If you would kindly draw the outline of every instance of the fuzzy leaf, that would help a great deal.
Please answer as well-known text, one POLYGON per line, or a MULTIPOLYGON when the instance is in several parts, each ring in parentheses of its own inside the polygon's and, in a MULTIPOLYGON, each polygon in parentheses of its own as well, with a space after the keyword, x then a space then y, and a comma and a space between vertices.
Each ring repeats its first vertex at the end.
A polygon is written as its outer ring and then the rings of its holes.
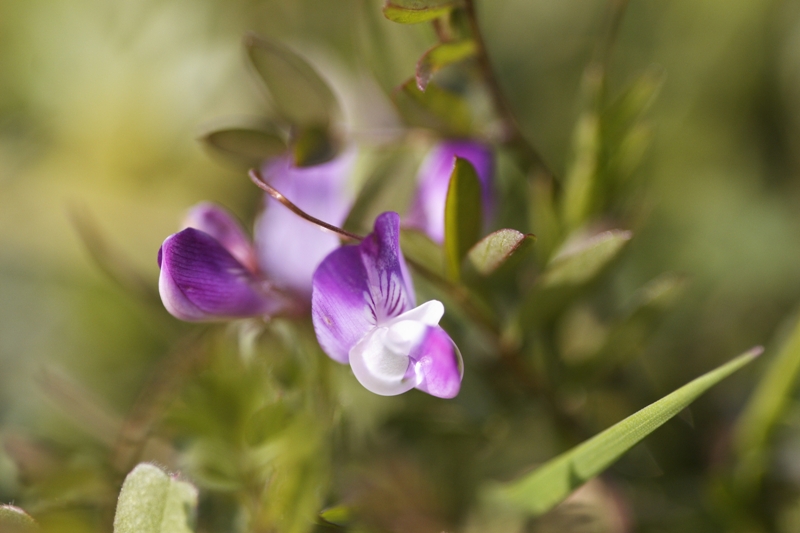
POLYGON ((31 533, 39 530, 38 525, 25 511, 17 507, 9 505, 0 505, 0 530, 4 533, 31 533))
POLYGON ((281 154, 286 151, 286 142, 277 127, 265 124, 257 126, 234 126, 212 130, 201 135, 199 139, 206 148, 228 160, 246 168, 257 167, 267 159, 281 154))
POLYGON ((461 272, 461 263, 470 249, 479 239, 482 225, 482 209, 481 186, 475 170, 471 163, 465 159, 457 157, 451 174, 445 207, 445 226, 444 245, 447 273, 453 279, 459 279, 461 272))
POLYGON ((194 512, 197 505, 197 489, 189 483, 180 481, 170 476, 154 465, 143 463, 133 469, 126 478, 121 490, 114 521, 114 533, 191 533, 194 512))
POLYGON ((279 44, 251 33, 245 37, 244 43, 251 63, 265 84, 280 115, 292 125, 326 127, 339 112, 339 107, 336 97, 328 85, 308 62, 294 52, 279 44))
POLYGON ((416 78, 417 86, 420 91, 425 91, 430 80, 435 72, 446 66, 466 59, 474 56, 477 51, 477 45, 475 41, 470 39, 460 41, 440 43, 429 49, 419 60, 416 67, 416 78))
POLYGON ((548 287, 568 285, 576 285, 586 282, 592 278, 619 253, 632 236, 631 232, 619 230, 610 230, 591 237, 569 242, 550 262, 542 276, 540 282, 542 287, 548 287))
POLYGON ((385 17, 394 22, 406 24, 414 24, 429 21, 444 15, 458 5, 457 0, 388 0, 384 6, 383 11, 385 17))
POLYGON ((579 487, 605 470, 633 446, 684 409, 708 389, 751 361, 762 352, 763 348, 757 347, 694 380, 574 448, 549 461, 532 472, 513 482, 490 486, 483 495, 489 508, 505 511, 509 514, 538 516, 553 508, 579 487))
POLYGON ((467 258, 478 273, 485 276, 491 274, 518 252, 529 247, 535 240, 535 236, 531 234, 525 234, 513 229, 501 229, 483 238, 468 251, 467 258))

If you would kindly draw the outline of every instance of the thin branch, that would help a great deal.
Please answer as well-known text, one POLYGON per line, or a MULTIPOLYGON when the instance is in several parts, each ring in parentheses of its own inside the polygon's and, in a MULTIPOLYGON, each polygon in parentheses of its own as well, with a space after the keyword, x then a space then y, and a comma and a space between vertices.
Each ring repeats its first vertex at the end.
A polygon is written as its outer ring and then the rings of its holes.
POLYGON ((350 232, 338 227, 325 222, 310 215, 302 210, 289 200, 281 193, 270 185, 265 182, 259 171, 255 169, 251 169, 248 173, 253 183, 287 208, 300 217, 318 226, 323 229, 337 234, 346 239, 354 241, 362 241, 364 237, 350 232))
POLYGON ((530 162, 531 166, 539 169, 552 178, 554 174, 549 168, 541 155, 530 143, 525 137, 517 120, 506 99, 500 86, 490 60, 484 40, 478 23, 474 0, 464 0, 464 8, 473 38, 477 45, 478 51, 477 58, 479 67, 490 94, 495 110, 502 120, 505 139, 508 144, 515 148, 530 162))

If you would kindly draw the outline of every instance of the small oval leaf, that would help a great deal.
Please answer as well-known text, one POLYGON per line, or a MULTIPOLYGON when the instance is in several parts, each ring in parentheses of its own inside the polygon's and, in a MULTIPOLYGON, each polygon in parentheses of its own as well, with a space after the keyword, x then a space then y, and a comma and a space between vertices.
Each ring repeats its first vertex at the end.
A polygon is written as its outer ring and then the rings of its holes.
POLYGON ((444 246, 448 276, 457 281, 461 274, 461 263, 470 249, 479 239, 482 226, 482 195, 480 182, 474 167, 468 160, 456 156, 449 184, 445 207, 445 227, 444 246))
POLYGON ((259 126, 232 126, 215 129, 201 135, 199 139, 207 149, 240 166, 248 168, 257 167, 267 159, 285 153, 287 149, 284 137, 277 126, 265 125, 259 126))
POLYGON ((38 525, 25 511, 17 507, 10 505, 0 505, 0 530, 4 533, 32 533, 39 530, 38 525))
POLYGON ((549 263, 540 280, 540 286, 547 287, 581 284, 591 279, 620 252, 624 245, 631 239, 632 235, 631 231, 615 230, 609 230, 588 238, 579 238, 569 240, 549 263))
POLYGON ((394 22, 406 24, 412 24, 426 22, 440 17, 448 13, 460 3, 454 0, 388 0, 384 6, 383 11, 385 17, 394 22))
POLYGON ((532 244, 535 240, 535 236, 531 234, 525 234, 513 229, 501 229, 490 234, 482 239, 469 250, 467 258, 478 273, 485 276, 491 274, 507 261, 516 253, 532 244))
POLYGON ((605 470, 631 448, 656 429, 683 410, 708 389, 744 366, 762 353, 763 349, 758 346, 710 372, 703 375, 570 450, 549 461, 529 474, 509 483, 490 485, 483 494, 484 510, 491 512, 504 511, 508 514, 538 516, 553 508, 579 487, 605 470))
POLYGON ((134 468, 127 476, 121 490, 114 520, 114 533, 192 533, 193 529, 192 525, 197 504, 197 489, 189 483, 178 480, 170 476, 154 465, 143 463, 134 468))
POLYGON ((326 127, 339 112, 339 105, 334 93, 323 79, 307 61, 294 52, 284 46, 249 32, 245 38, 244 42, 251 64, 265 84, 280 115, 292 125, 313 125, 317 127, 326 127))
POLYGON ((419 59, 416 69, 416 78, 417 86, 421 91, 425 91, 432 76, 439 70, 444 67, 469 58, 475 56, 477 52, 477 45, 475 41, 470 39, 460 41, 440 43, 432 47, 419 59))
POLYGON ((408 80, 395 90, 392 96, 395 104, 407 123, 413 126, 432 129, 446 135, 457 137, 470 136, 472 128, 472 115, 470 107, 465 99, 454 93, 443 89, 433 84, 427 85, 424 93, 417 86, 416 80, 412 78, 408 80))

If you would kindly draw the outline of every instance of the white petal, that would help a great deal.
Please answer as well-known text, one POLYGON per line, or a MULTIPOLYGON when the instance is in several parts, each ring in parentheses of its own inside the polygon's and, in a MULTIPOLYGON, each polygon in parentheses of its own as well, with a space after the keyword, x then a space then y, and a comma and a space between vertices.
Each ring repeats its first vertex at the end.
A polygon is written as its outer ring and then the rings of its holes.
POLYGON ((413 309, 410 310, 394 318, 387 323, 381 325, 390 326, 395 323, 405 321, 416 321, 428 326, 437 326, 444 313, 444 306, 440 301, 434 300, 430 300, 413 309))
POLYGON ((397 395, 407 391, 414 387, 417 383, 414 373, 408 373, 409 361, 408 352, 398 352, 392 349, 391 343, 387 343, 388 328, 378 327, 369 332, 350 350, 349 357, 351 367, 358 381, 366 388, 376 394, 387 396, 397 395))

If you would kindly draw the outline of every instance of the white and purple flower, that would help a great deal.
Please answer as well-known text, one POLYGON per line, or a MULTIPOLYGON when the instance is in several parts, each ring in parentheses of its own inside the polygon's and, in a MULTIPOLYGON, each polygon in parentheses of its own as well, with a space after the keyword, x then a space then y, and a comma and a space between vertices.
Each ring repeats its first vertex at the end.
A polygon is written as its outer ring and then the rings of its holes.
POLYGON ((376 219, 373 232, 358 245, 341 247, 329 254, 319 266, 313 276, 312 317, 319 344, 329 356, 340 363, 350 364, 357 379, 368 390, 381 395, 398 395, 415 387, 436 397, 451 398, 458 394, 463 374, 463 367, 460 352, 449 336, 438 324, 444 312, 443 304, 435 300, 416 306, 414 288, 399 246, 400 216, 388 211, 376 219))
POLYGON ((405 221, 408 226, 422 230, 435 242, 442 243, 444 239, 444 229, 445 207, 450 180, 456 157, 466 159, 474 166, 482 187, 483 209, 486 220, 490 219, 493 211, 493 200, 492 181, 494 170, 493 156, 490 148, 484 144, 470 140, 450 140, 441 142, 431 150, 421 165, 417 175, 418 187, 405 221))

